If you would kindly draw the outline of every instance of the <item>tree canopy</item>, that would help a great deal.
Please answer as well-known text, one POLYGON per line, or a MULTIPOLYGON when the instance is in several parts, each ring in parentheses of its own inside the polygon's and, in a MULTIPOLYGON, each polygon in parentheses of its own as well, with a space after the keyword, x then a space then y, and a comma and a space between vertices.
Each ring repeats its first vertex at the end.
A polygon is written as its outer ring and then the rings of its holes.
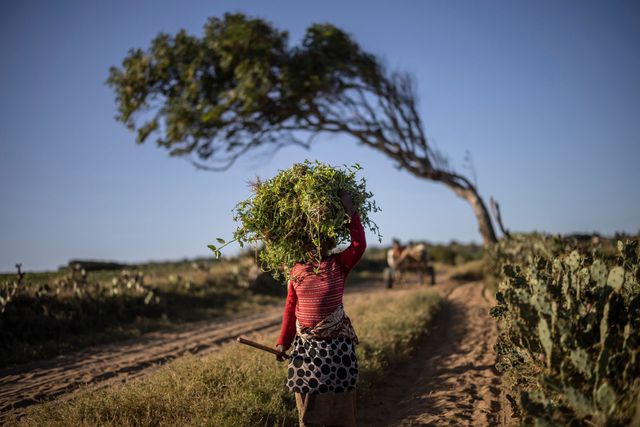
POLYGON ((247 151, 261 149, 273 151, 288 145, 310 146, 315 138, 324 133, 341 133, 350 135, 358 142, 383 152, 395 161, 398 166, 420 177, 442 182, 471 203, 479 223, 485 242, 496 240, 488 213, 473 184, 464 176, 451 169, 446 157, 432 147, 427 138, 417 109, 417 99, 414 79, 407 73, 390 71, 378 57, 363 50, 350 35, 330 24, 313 24, 306 31, 300 45, 290 46, 287 32, 279 30, 264 20, 239 14, 225 14, 223 18, 212 17, 206 22, 202 37, 189 35, 183 29, 172 36, 163 32, 156 36, 147 50, 131 49, 119 67, 111 67, 107 83, 115 90, 118 107, 117 119, 136 132, 138 144, 154 137, 158 146, 167 149, 172 156, 186 156, 198 169, 225 170, 247 151))

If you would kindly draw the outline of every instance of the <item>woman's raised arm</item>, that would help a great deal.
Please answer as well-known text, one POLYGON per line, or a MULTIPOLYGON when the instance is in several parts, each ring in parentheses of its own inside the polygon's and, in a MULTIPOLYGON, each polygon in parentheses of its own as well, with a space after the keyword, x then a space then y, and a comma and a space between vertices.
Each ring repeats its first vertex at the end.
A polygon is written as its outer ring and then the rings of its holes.
POLYGON ((348 226, 351 237, 351 243, 347 249, 337 255, 338 259, 344 270, 345 274, 349 272, 361 258, 365 251, 366 247, 366 242, 365 233, 358 213, 356 211, 352 216, 348 226))

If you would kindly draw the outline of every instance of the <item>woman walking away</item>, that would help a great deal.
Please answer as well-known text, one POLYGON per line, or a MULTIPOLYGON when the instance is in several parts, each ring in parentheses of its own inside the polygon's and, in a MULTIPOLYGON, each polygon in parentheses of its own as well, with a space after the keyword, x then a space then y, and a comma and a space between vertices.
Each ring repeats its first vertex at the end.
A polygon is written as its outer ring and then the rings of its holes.
POLYGON ((336 243, 326 238, 321 246, 320 263, 298 263, 292 267, 280 336, 275 348, 282 352, 293 344, 286 385, 295 394, 300 426, 305 427, 328 425, 356 426, 355 409, 358 369, 355 350, 358 339, 349 319, 343 310, 343 296, 345 280, 348 274, 364 253, 366 244, 363 226, 348 193, 341 193, 341 202, 350 218, 349 229, 352 243, 344 252, 329 255, 336 243))

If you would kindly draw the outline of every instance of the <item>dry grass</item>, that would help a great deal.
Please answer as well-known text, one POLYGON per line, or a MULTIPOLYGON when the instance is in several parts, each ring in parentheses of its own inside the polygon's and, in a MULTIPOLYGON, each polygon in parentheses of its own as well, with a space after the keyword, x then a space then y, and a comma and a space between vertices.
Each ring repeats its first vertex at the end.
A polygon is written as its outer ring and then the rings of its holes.
MULTIPOLYGON (((79 426, 90 425, 157 426, 191 425, 204 426, 251 426, 296 425, 296 415, 293 395, 285 389, 286 364, 276 362, 270 355, 231 342, 214 354, 203 358, 185 357, 167 365, 149 377, 120 386, 98 391, 84 391, 67 401, 44 404, 30 410, 19 424, 28 426, 67 425, 79 426)), ((434 293, 420 288, 363 295, 357 303, 347 308, 361 340, 358 350, 361 376, 358 393, 365 398, 371 395, 376 378, 380 378, 391 363, 401 361, 409 355, 415 342, 437 310, 440 298, 434 293)), ((275 336, 256 336, 259 341, 267 343, 275 342, 275 336)))
POLYGON ((477 260, 469 261, 463 264, 456 266, 451 269, 450 276, 451 279, 462 282, 477 281, 485 279, 485 262, 481 259, 477 260))

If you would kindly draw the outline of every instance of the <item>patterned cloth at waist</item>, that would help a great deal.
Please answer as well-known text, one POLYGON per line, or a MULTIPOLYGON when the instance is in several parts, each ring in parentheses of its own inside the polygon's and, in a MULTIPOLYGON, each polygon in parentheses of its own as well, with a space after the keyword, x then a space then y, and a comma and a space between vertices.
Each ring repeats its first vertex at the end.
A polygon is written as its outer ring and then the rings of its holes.
POLYGON ((296 329, 299 336, 306 340, 316 339, 323 340, 333 339, 342 336, 351 339, 353 343, 358 344, 358 338, 349 318, 345 312, 342 303, 335 311, 314 326, 310 327, 303 326, 296 320, 296 329))

